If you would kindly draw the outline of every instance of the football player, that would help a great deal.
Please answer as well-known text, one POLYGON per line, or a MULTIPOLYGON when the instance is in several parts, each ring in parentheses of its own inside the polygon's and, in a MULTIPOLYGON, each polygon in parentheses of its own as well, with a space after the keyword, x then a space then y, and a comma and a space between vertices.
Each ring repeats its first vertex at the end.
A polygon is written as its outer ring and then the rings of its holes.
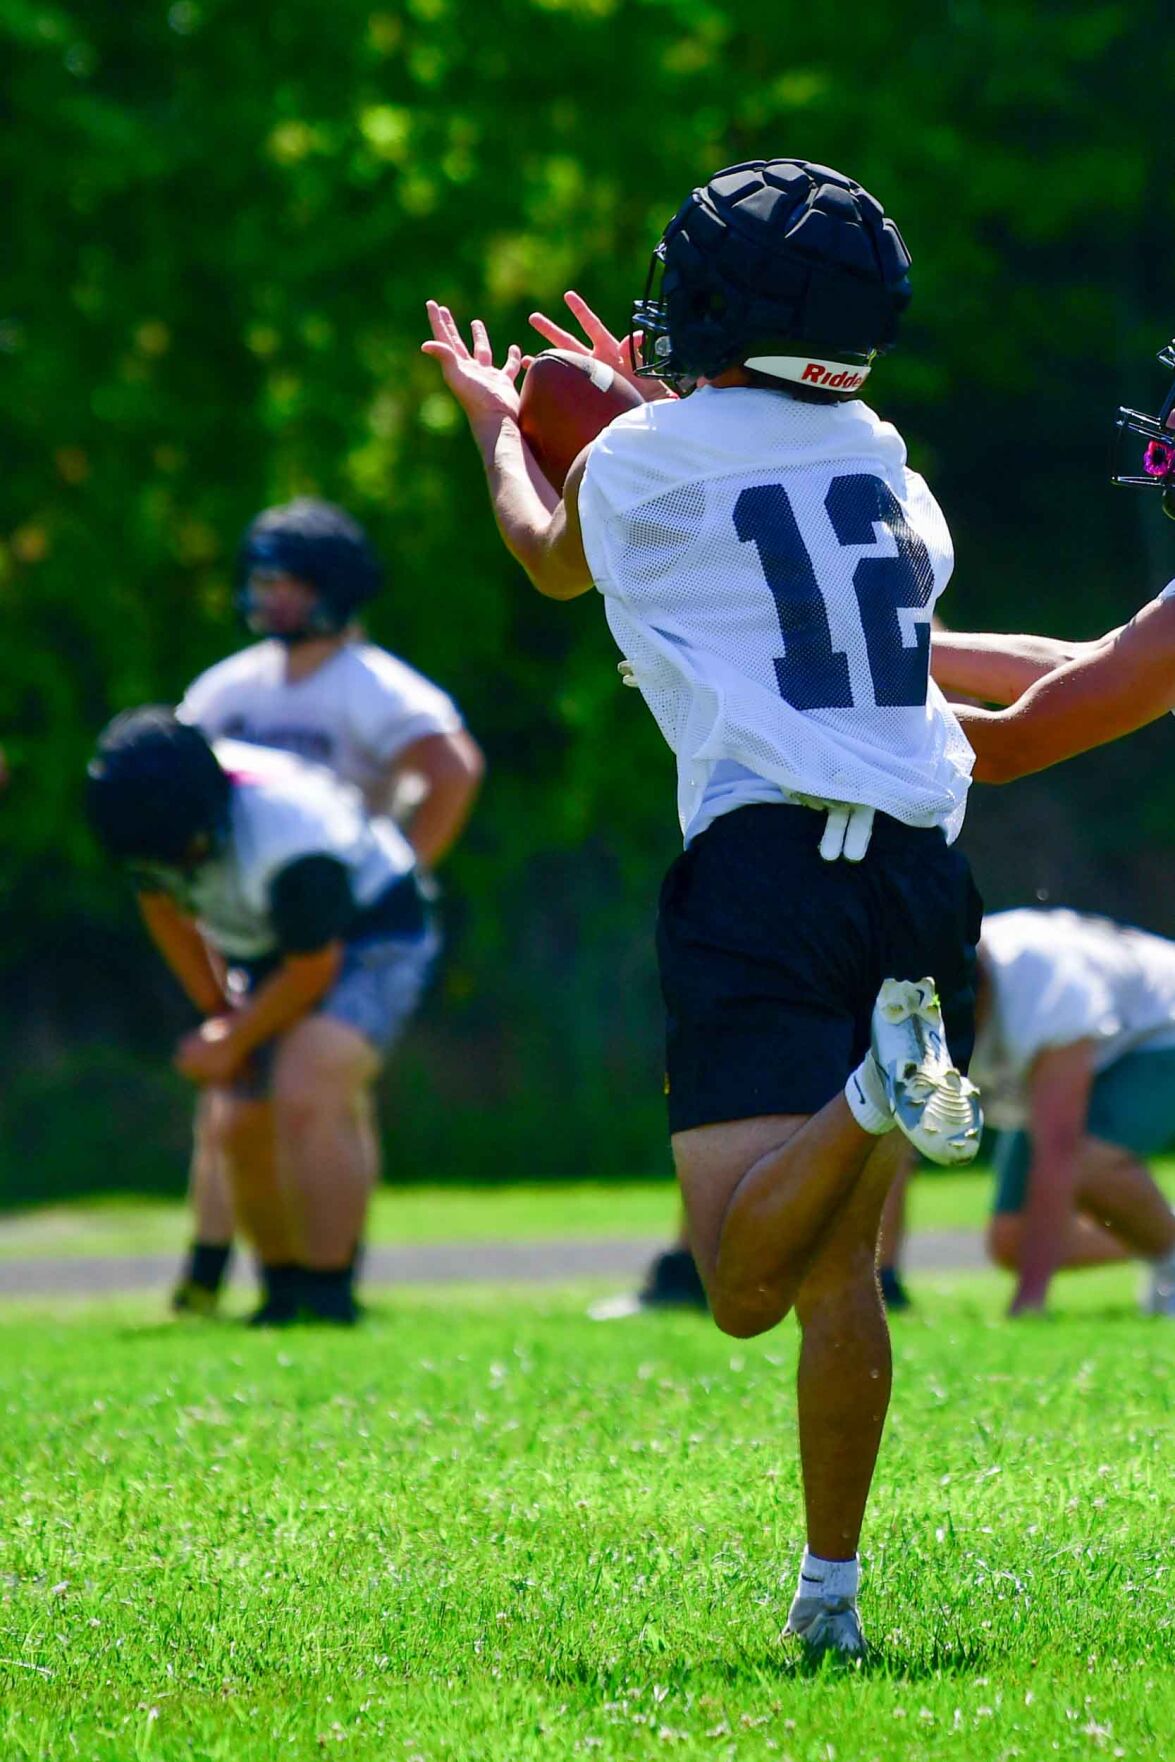
MULTIPOLYGON (((1002 783, 1030 774, 1139 729, 1175 708, 1175 580, 1128 623, 1093 642, 1073 645, 1037 638, 991 635, 956 635, 944 651, 942 665, 954 689, 989 702, 1011 706, 1000 710, 964 709, 959 716, 976 755, 975 780, 1002 783)), ((1122 407, 1117 414, 1118 455, 1113 482, 1160 491, 1164 513, 1175 518, 1175 382, 1154 416, 1122 407), (1140 440, 1146 443, 1141 460, 1134 468, 1123 462, 1122 449, 1140 440)), ((1157 357, 1166 368, 1175 368, 1175 338, 1157 357)))
POLYGON ((997 1192, 988 1241, 993 1259, 1017 1275, 1011 1314, 1043 1310, 1053 1273, 1136 1258, 1149 1263, 1142 1304, 1150 1313, 1175 1315, 1175 1218, 1144 1160, 1175 1145, 1175 944, 1141 931, 1065 910, 1019 909, 987 916, 980 945, 979 1026, 971 1069, 982 1085, 988 1122, 1001 1128, 996 1150, 997 1192))
POLYGON ((219 1089, 234 1118, 228 1128, 234 1208, 261 1261, 265 1298, 253 1321, 277 1326, 303 1317, 346 1323, 355 1321, 354 1262, 373 1181, 374 1146, 368 1093, 383 1058, 413 1013, 436 955, 436 944, 411 845, 389 818, 367 816, 357 790, 291 755, 231 741, 209 742, 201 731, 164 709, 149 707, 121 714, 105 729, 87 773, 87 811, 101 845, 132 876, 145 923, 160 952, 204 1020, 178 1046, 175 1065, 191 1082, 219 1089), (224 990, 226 969, 239 976, 236 998, 224 990))
POLYGON ((484 464, 502 540, 544 596, 569 601, 595 587, 637 684, 678 760, 678 809, 686 846, 662 886, 657 942, 668 1020, 668 1122, 693 1248, 717 1326, 740 1338, 771 1329, 794 1307, 800 1323, 799 1413, 808 1541, 787 1626, 815 1653, 861 1654, 857 1544, 890 1392, 889 1342, 874 1270, 879 1214, 894 1166, 894 1126, 943 1164, 973 1158, 982 1120, 964 1070, 972 1039, 973 969, 981 906, 954 840, 965 810, 970 756, 948 704, 928 678, 929 620, 953 561, 944 519, 922 480, 908 470, 902 438, 858 399, 876 357, 891 345, 910 294, 908 252, 879 204, 847 176, 807 162, 774 159, 727 168, 688 197, 658 244, 634 322, 641 335, 638 375, 689 395, 649 402, 617 420, 574 462, 561 497, 545 486, 518 427, 518 347, 496 366, 484 325, 475 319, 468 348, 449 309, 430 301, 431 353, 466 414, 484 464))
MULTIPOLYGON (((262 511, 245 532, 237 557, 237 607, 248 631, 262 639, 209 669, 191 685, 177 713, 213 739, 228 737, 289 751, 320 764, 360 789, 371 812, 389 812, 404 823, 421 869, 430 873, 452 848, 468 817, 484 770, 483 758, 450 697, 399 658, 365 641, 355 618, 381 586, 380 565, 361 527, 341 509, 308 497, 262 511)), ((213 1087, 205 1090, 198 1105, 191 1182, 197 1232, 172 1301, 178 1311, 213 1314, 229 1259, 233 1220, 224 1165, 226 1146, 244 1142, 234 1102, 213 1087)), ((373 1180, 379 1171, 373 1134, 370 1163, 373 1180)))

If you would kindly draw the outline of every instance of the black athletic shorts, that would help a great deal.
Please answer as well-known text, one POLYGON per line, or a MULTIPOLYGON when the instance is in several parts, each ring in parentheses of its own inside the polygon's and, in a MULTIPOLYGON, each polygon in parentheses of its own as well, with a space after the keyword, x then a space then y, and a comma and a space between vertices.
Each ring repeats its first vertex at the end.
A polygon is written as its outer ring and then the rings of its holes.
POLYGON ((865 860, 825 862, 818 853, 826 815, 800 806, 764 804, 740 808, 716 819, 669 868, 661 891, 656 944, 667 1013, 667 1087, 670 1131, 762 1115, 815 1113, 839 1092, 869 1047, 872 1009, 884 979, 934 976, 952 1059, 965 1072, 973 1045, 976 956, 983 907, 965 858, 937 829, 912 829, 878 812, 865 860))

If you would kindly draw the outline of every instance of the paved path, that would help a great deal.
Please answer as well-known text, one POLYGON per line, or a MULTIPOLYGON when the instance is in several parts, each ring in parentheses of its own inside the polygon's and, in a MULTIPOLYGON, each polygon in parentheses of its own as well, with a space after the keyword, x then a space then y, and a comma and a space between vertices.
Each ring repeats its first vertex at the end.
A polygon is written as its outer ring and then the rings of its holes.
MULTIPOLYGON (((664 1245, 664 1238, 581 1239, 370 1247, 366 1255, 365 1282, 374 1286, 475 1282, 498 1283, 555 1283, 584 1278, 607 1278, 630 1284, 664 1245)), ((98 1295, 166 1289, 176 1276, 177 1255, 36 1257, 0 1261, 0 1298, 51 1294, 98 1295)), ((916 1234, 909 1243, 904 1265, 911 1272, 972 1270, 985 1265, 981 1237, 974 1231, 941 1231, 916 1234)), ((234 1276, 243 1281, 251 1276, 243 1257, 238 1256, 234 1276)))

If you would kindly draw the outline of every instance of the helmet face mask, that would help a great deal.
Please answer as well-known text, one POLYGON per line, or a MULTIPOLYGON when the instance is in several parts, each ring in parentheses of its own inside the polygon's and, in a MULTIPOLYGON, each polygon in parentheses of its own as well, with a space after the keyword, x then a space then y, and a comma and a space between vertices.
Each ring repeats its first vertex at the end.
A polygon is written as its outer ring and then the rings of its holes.
POLYGON ((342 509, 311 497, 265 510, 249 525, 238 551, 236 605, 248 629, 254 634, 292 645, 308 640, 341 635, 353 621, 360 607, 379 591, 382 579, 380 564, 362 528, 342 509), (283 579, 310 592, 303 617, 289 617, 289 606, 275 607, 272 625, 266 617, 265 591, 283 579))
POLYGON ((901 313, 909 302, 909 255, 895 226, 871 195, 842 174, 802 160, 751 161, 723 170, 691 194, 668 225, 651 261, 644 296, 633 308, 633 329, 641 333, 638 374, 668 381, 681 391, 754 358, 754 372, 824 394, 849 395, 862 385, 874 357, 892 345, 901 313))
POLYGON ((345 627, 324 603, 321 596, 312 583, 303 581, 282 568, 259 564, 250 570, 237 595, 238 609, 249 631, 254 635, 279 641, 290 647, 312 639, 339 635, 345 627))
MULTIPOLYGON (((1115 434, 1110 482, 1116 485, 1161 490, 1163 512, 1175 520, 1175 379, 1174 378, 1156 416, 1120 406, 1115 421, 1115 434), (1135 454, 1130 436, 1146 442, 1140 465, 1134 464, 1132 470, 1130 454, 1135 454)), ((1156 355, 1159 363, 1175 372, 1175 338, 1156 355)))

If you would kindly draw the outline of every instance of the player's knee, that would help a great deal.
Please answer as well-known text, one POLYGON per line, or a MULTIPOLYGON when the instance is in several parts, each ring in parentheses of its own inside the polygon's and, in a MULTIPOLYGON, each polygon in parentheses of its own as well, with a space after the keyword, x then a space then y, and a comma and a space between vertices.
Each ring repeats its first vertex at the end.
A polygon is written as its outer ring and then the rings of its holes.
POLYGON ((279 1133, 301 1135, 322 1122, 345 1112, 344 1092, 321 1072, 299 1074, 294 1071, 275 1076, 272 1097, 276 1126, 279 1133))
POLYGON ((1017 1271, 1019 1267, 1021 1225, 1019 1217, 1013 1214, 997 1214, 989 1222, 986 1240, 988 1256, 995 1264, 1008 1271, 1017 1271))
POLYGON ((732 1338, 747 1339, 768 1332, 781 1322, 791 1307, 790 1294, 772 1293, 765 1291, 726 1293, 716 1288, 708 1292, 712 1317, 719 1330, 732 1338))

